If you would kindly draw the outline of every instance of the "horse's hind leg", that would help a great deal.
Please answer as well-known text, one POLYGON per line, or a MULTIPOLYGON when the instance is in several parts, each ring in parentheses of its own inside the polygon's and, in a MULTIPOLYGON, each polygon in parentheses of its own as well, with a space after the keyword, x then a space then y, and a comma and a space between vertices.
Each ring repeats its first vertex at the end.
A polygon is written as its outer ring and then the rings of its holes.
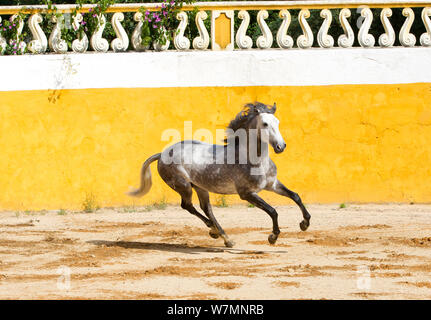
POLYGON ((207 227, 211 228, 213 225, 212 221, 204 216, 195 209, 192 203, 192 187, 190 183, 184 179, 180 178, 175 181, 174 185, 170 185, 173 189, 179 193, 182 199, 181 202, 181 207, 197 217, 203 221, 207 227))
POLYGON ((200 206, 207 216, 213 223, 213 228, 212 226, 209 233, 211 237, 215 238, 222 237, 227 248, 228 247, 233 247, 234 242, 230 240, 220 225, 217 221, 212 211, 212 208, 209 199, 209 192, 194 185, 193 186, 198 196, 200 202, 200 206))
MULTIPOLYGON (((211 216, 210 211, 212 212, 212 209, 210 204, 209 199, 205 199, 206 197, 201 194, 198 193, 200 192, 197 192, 200 203, 200 206, 201 208, 204 212, 207 217, 211 220, 211 216)), ((218 229, 214 223, 209 232, 209 234, 212 238, 217 239, 220 237, 220 233, 218 229)))

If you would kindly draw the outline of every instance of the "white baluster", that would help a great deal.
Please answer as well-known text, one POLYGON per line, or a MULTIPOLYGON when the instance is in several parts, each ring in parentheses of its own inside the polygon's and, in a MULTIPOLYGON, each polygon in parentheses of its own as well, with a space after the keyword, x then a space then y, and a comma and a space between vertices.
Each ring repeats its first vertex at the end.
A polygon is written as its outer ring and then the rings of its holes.
POLYGON ((109 44, 107 40, 102 37, 106 24, 106 20, 105 15, 101 14, 97 16, 98 22, 98 26, 94 33, 91 37, 90 42, 92 49, 98 52, 107 52, 109 49, 109 44))
POLYGON ((421 16, 427 32, 422 34, 420 37, 420 42, 422 46, 431 46, 431 21, 429 17, 431 16, 431 7, 427 7, 422 10, 422 12, 421 16))
POLYGON ((267 49, 271 47, 273 42, 273 38, 272 33, 265 21, 268 17, 269 16, 268 11, 264 10, 260 10, 257 15, 257 19, 262 35, 257 38, 256 44, 258 48, 263 49, 267 49))
POLYGON ((340 22, 344 31, 343 35, 339 36, 338 41, 338 46, 345 48, 347 48, 352 47, 352 46, 354 42, 354 33, 347 19, 351 16, 351 13, 349 9, 345 8, 343 8, 340 12, 339 16, 340 22))
POLYGON ((361 16, 365 18, 364 22, 360 28, 358 36, 358 40, 359 44, 363 47, 373 47, 375 43, 375 39, 374 36, 368 33, 369 30, 373 19, 373 14, 370 8, 366 7, 367 8, 363 8, 361 12, 361 16))
POLYGON ((416 38, 414 34, 410 33, 410 30, 412 25, 414 21, 415 16, 413 10, 410 8, 404 8, 402 12, 402 14, 406 17, 407 17, 402 27, 401 28, 399 36, 399 40, 402 45, 408 47, 410 47, 414 46, 416 42, 416 38))
POLYGON ((193 48, 197 50, 205 50, 208 48, 209 44, 209 34, 204 24, 203 20, 205 20, 209 17, 205 11, 200 11, 196 14, 195 21, 195 22, 199 32, 199 36, 194 39, 192 45, 193 43, 193 48))
POLYGON ((28 25, 33 37, 33 40, 29 42, 28 48, 30 52, 37 54, 46 52, 48 44, 48 41, 45 34, 39 24, 43 22, 43 18, 40 14, 36 13, 29 18, 28 25))
MULTIPOLYGON (((1 36, 1 33, 0 35, 0 54, 3 54, 7 46, 7 43, 5 38, 1 36)), ((2 20, 2 19, 0 16, 0 24, 2 20)))
POLYGON ((182 11, 177 14, 176 18, 180 21, 179 25, 177 29, 176 35, 174 38, 174 45, 177 50, 188 50, 190 47, 190 40, 186 37, 184 36, 185 30, 188 24, 188 17, 186 13, 187 12, 182 11))
POLYGON ((134 21, 138 23, 137 24, 133 32, 131 37, 132 43, 133 48, 137 51, 144 51, 149 49, 150 45, 144 45, 142 42, 142 36, 143 18, 143 14, 140 12, 136 12, 134 16, 134 21))
POLYGON ((121 23, 124 19, 124 14, 120 12, 118 12, 113 14, 111 21, 111 23, 114 29, 115 33, 117 37, 111 42, 111 47, 114 52, 126 52, 129 46, 129 39, 127 34, 124 28, 121 23))
POLYGON ((319 30, 317 37, 318 43, 320 47, 325 48, 330 48, 334 46, 334 40, 332 36, 327 34, 332 21, 332 15, 330 10, 328 9, 323 9, 320 13, 321 18, 325 19, 322 24, 321 28, 319 30))
POLYGON ((302 9, 299 13, 298 19, 302 30, 303 34, 298 37, 297 42, 298 47, 302 49, 306 49, 311 47, 314 41, 314 37, 310 27, 307 22, 306 19, 310 17, 310 11, 307 9, 302 9))
POLYGON ((392 10, 389 8, 385 8, 381 10, 380 18, 385 30, 384 34, 380 35, 378 42, 381 47, 390 47, 394 44, 396 36, 393 28, 388 18, 392 16, 392 10))
POLYGON ((291 22, 291 16, 288 10, 281 10, 279 13, 279 17, 283 19, 282 23, 277 33, 277 37, 276 38, 278 46, 281 48, 289 49, 293 47, 294 42, 291 36, 287 35, 287 32, 291 22))
POLYGON ((246 32, 248 28, 250 20, 250 16, 248 12, 244 10, 240 10, 238 14, 238 18, 242 20, 241 24, 236 34, 235 39, 237 46, 241 49, 249 49, 252 47, 253 43, 252 38, 248 36, 247 37, 246 32))
MULTIPOLYGON (((89 43, 88 38, 85 32, 81 32, 77 39, 75 39, 72 43, 72 48, 73 52, 78 53, 83 53, 87 51, 88 49, 89 43), (79 37, 82 36, 81 40, 79 37)), ((81 13, 77 13, 74 17, 73 20, 74 20, 72 25, 75 31, 78 31, 83 20, 83 16, 81 13)))
POLYGON ((14 15, 10 17, 10 21, 12 22, 16 20, 18 17, 18 24, 16 37, 15 39, 11 39, 9 40, 9 44, 12 44, 12 41, 15 40, 18 48, 23 54, 27 45, 24 41, 19 41, 19 39, 22 33, 24 26, 24 22, 22 18, 18 14, 14 14, 14 15))
POLYGON ((165 44, 163 44, 158 41, 153 41, 153 47, 155 51, 164 51, 168 49, 170 45, 170 41, 168 39, 166 33, 166 31, 163 27, 164 34, 163 36, 165 40, 165 44))
POLYGON ((64 21, 64 16, 62 15, 58 17, 55 15, 53 15, 50 21, 56 24, 52 31, 52 32, 49 38, 49 48, 56 53, 60 53, 63 54, 67 52, 68 50, 68 46, 65 40, 61 39, 61 31, 64 21))

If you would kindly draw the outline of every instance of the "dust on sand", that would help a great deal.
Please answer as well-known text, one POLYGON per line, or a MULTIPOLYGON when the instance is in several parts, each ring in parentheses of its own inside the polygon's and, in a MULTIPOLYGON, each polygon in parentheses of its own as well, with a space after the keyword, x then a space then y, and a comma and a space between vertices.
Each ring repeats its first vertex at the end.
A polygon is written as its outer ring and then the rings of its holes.
POLYGON ((299 231, 300 211, 296 206, 276 206, 282 233, 276 245, 270 246, 266 239, 271 230, 271 219, 259 209, 240 206, 213 209, 217 218, 227 233, 236 243, 235 248, 225 248, 221 239, 215 240, 209 237, 207 228, 195 217, 178 207, 142 212, 125 212, 120 209, 103 209, 93 213, 70 213, 59 215, 54 211, 34 216, 5 212, 0 213, 0 299, 246 299, 431 299, 431 205, 351 205, 342 209, 335 205, 308 205, 309 210, 312 215, 311 226, 307 232, 299 231))

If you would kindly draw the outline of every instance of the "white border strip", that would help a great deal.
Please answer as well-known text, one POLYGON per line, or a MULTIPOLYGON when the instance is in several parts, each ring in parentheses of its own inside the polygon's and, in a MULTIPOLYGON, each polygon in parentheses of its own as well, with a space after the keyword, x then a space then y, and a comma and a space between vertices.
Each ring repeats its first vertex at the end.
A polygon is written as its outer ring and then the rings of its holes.
MULTIPOLYGON (((364 6, 368 5, 373 6, 398 6, 421 5, 428 6, 431 2, 426 0, 304 0, 295 1, 289 0, 285 0, 283 1, 225 1, 203 2, 198 2, 191 4, 186 4, 182 7, 185 9, 189 9, 197 7, 206 9, 222 7, 236 8, 249 7, 272 7, 276 8, 285 7, 308 7, 313 6, 317 7, 332 6, 338 6, 342 7, 349 6, 364 6)), ((151 8, 158 8, 161 3, 123 3, 119 4, 114 4, 109 7, 108 11, 115 9, 135 10, 140 7, 151 8)), ((22 5, 20 6, 0 6, 0 9, 18 11, 21 9, 38 10, 48 10, 48 5, 22 5)), ((79 5, 69 4, 55 4, 55 8, 61 12, 70 12, 75 9, 79 5)), ((96 4, 83 4, 81 8, 87 9, 96 7, 96 4)))
POLYGON ((103 88, 146 88, 169 87, 206 87, 265 86, 299 86, 357 84, 393 84, 427 82, 431 83, 431 48, 399 48, 371 49, 355 48, 347 49, 250 50, 223 52, 203 51, 175 52, 147 52, 67 54, 63 55, 51 54, 40 55, 6 56, 0 57, 0 69, 3 75, 0 79, 0 91, 103 88))

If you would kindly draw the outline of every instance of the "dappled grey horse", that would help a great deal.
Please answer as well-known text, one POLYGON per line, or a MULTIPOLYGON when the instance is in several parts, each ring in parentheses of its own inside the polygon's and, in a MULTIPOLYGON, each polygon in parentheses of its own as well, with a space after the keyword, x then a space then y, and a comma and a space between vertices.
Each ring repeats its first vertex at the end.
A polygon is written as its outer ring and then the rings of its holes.
POLYGON ((274 244, 280 234, 277 211, 256 194, 264 189, 290 198, 298 205, 302 212, 303 220, 300 224, 301 231, 305 231, 309 226, 311 217, 298 195, 284 186, 277 178, 277 169, 273 161, 269 158, 268 149, 271 144, 276 154, 284 151, 286 145, 279 131, 279 121, 274 115, 277 105, 271 106, 257 102, 253 104, 248 104, 230 123, 226 131, 225 145, 214 145, 193 140, 179 142, 152 156, 145 161, 141 170, 141 185, 139 189, 128 193, 132 196, 144 196, 150 189, 152 184, 150 166, 152 162, 158 160, 158 171, 163 180, 174 190, 182 196, 181 207, 202 220, 210 228, 209 235, 214 238, 222 237, 227 248, 234 245, 215 218, 209 199, 209 192, 221 194, 237 194, 244 200, 263 210, 271 217, 273 224, 273 230, 268 238, 269 244, 274 244), (193 189, 197 192, 200 204, 205 216, 198 212, 192 204, 192 193, 193 189))

